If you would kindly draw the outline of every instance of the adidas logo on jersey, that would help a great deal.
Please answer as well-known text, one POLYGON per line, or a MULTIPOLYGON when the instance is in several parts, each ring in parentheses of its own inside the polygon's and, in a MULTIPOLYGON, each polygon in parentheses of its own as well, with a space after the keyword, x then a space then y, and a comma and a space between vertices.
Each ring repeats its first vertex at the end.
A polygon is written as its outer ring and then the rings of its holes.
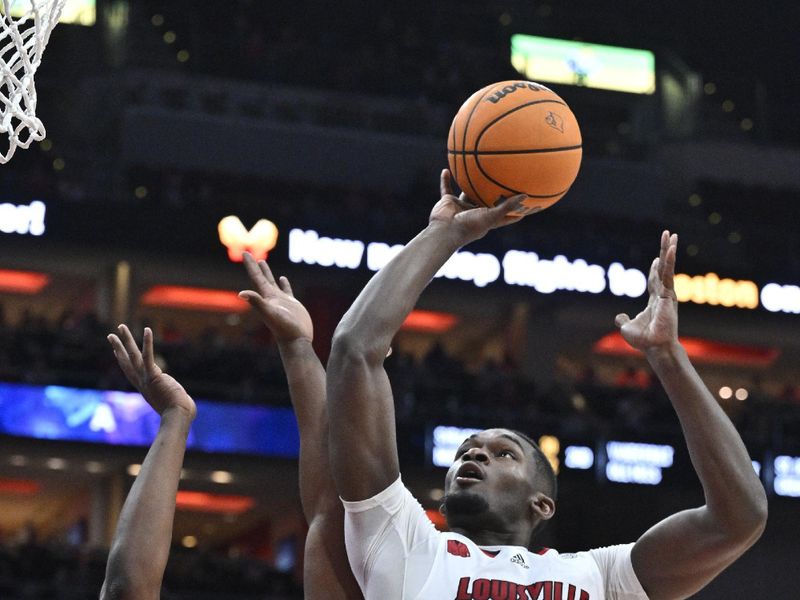
POLYGON ((515 555, 510 559, 511 562, 519 565, 526 569, 530 568, 526 563, 523 555, 519 553, 515 555))

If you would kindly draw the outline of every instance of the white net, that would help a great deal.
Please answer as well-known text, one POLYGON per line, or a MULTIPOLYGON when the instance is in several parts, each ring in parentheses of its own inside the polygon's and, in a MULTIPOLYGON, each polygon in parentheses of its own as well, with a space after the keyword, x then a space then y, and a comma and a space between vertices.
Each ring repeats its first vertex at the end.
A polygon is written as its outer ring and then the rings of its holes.
POLYGON ((2 0, 0 20, 0 98, 0 136, 7 135, 9 141, 7 150, 3 152, 4 144, 0 144, 0 164, 6 163, 13 155, 17 147, 27 148, 32 142, 42 140, 46 134, 45 127, 35 113, 37 101, 34 78, 51 33, 67 0, 2 0))

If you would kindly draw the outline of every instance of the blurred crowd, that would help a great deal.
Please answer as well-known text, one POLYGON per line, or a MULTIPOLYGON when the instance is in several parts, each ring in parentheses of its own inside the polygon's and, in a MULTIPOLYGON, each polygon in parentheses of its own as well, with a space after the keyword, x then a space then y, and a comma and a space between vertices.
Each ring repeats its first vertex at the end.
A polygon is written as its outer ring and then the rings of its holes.
MULTIPOLYGON (((697 99, 704 106, 698 124, 704 135, 764 137, 771 122, 782 122, 764 117, 783 114, 792 95, 774 85, 768 86, 728 56, 705 51, 706 39, 680 39, 667 21, 652 20, 643 40, 636 32, 647 9, 632 8, 612 15, 600 14, 590 8, 566 7, 546 2, 509 4, 444 2, 367 5, 349 0, 337 3, 305 3, 300 11, 296 3, 282 0, 266 4, 249 0, 228 3, 224 12, 213 6, 186 11, 186 3, 154 0, 143 3, 133 19, 148 24, 133 36, 149 36, 154 46, 138 48, 129 56, 132 65, 184 70, 194 73, 308 88, 407 99, 417 103, 419 114, 429 106, 445 106, 451 115, 471 93, 490 82, 522 77, 510 65, 510 35, 522 32, 572 40, 579 30, 587 41, 660 50, 659 60, 674 56, 713 85, 697 99), (739 126, 742 117, 756 118, 756 125, 745 131, 739 126), (176 62, 174 52, 178 48, 188 51, 188 61, 176 62), (737 108, 721 110, 720 105, 727 98, 737 108), (175 39, 165 46, 161 37, 170 31, 175 39), (621 40, 614 28, 627 32, 621 40)), ((596 103, 595 110, 589 104, 592 125, 605 118, 614 119, 614 127, 625 120, 609 114, 616 112, 609 103, 596 103)), ((773 126, 770 135, 795 138, 800 132, 773 126)), ((438 136, 450 123, 446 118, 439 129, 428 132, 438 136)), ((625 144, 625 135, 613 142, 625 144)), ((406 122, 412 129, 414 121, 412 117, 406 122)))
POLYGON ((148 2, 146 13, 163 15, 163 23, 158 29, 175 31, 181 45, 186 45, 192 58, 185 66, 200 73, 276 82, 305 87, 411 98, 458 105, 473 91, 489 81, 512 77, 514 72, 508 61, 508 38, 501 34, 494 9, 478 7, 456 27, 452 21, 457 4, 412 5, 398 4, 375 6, 352 2, 336 3, 309 3, 300 11, 294 2, 281 1, 268 3, 243 1, 230 3, 227 10, 196 10, 188 19, 184 7, 162 2, 148 2))
MULTIPOLYGON (((0 544, 0 597, 4 600, 96 600, 104 579, 108 551, 57 541, 39 541, 34 534, 25 539, 0 544)), ((284 573, 276 570, 263 561, 240 556, 233 557, 200 551, 191 551, 177 547, 172 549, 164 580, 161 597, 165 600, 291 600, 303 598, 302 591, 291 573, 284 573)))
MULTIPOLYGON (((398 420, 402 423, 464 425, 479 427, 501 426, 534 432, 555 431, 568 438, 590 439, 598 435, 624 434, 645 439, 660 436, 681 435, 680 424, 665 393, 648 368, 620 360, 618 368, 604 368, 602 377, 591 364, 585 364, 574 374, 575 364, 563 369, 560 359, 553 379, 545 383, 535 381, 510 360, 485 362, 477 369, 467 369, 464 364, 448 356, 441 345, 436 344, 421 362, 401 354, 387 361, 387 368, 394 388, 398 420)), ((757 377, 753 379, 746 402, 731 398, 719 399, 720 404, 746 439, 764 443, 800 441, 800 388, 792 384, 786 384, 778 395, 766 393, 757 377)))
MULTIPOLYGON (((679 424, 662 389, 645 368, 621 361, 616 369, 605 368, 601 377, 589 363, 567 369, 558 364, 552 381, 537 382, 509 358, 468 365, 449 354, 442 343, 437 343, 420 359, 398 349, 385 363, 394 388, 398 422, 403 425, 441 424, 525 428, 535 432, 546 428, 570 436, 595 436, 597 432, 612 431, 647 436, 658 432, 667 435, 680 433, 679 424)), ((196 397, 214 400, 288 406, 290 402, 285 377, 275 343, 264 326, 243 324, 235 338, 219 327, 210 326, 196 334, 187 333, 168 321, 152 322, 156 336, 157 360, 196 397)), ((4 323, 0 331, 0 380, 108 389, 128 389, 128 384, 116 364, 105 338, 111 327, 91 313, 79 315, 69 311, 53 323, 27 312, 17 324, 4 323)), ((800 438, 800 389, 788 383, 779 395, 769 395, 755 378, 746 401, 720 401, 744 436, 766 442, 800 438)))

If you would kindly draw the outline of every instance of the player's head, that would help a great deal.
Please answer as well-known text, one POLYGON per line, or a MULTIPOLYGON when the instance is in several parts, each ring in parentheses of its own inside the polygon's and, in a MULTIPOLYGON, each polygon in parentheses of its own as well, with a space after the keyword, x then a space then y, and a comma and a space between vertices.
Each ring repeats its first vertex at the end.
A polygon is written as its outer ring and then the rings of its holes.
POLYGON ((555 474, 548 460, 534 441, 522 433, 507 429, 489 429, 471 436, 462 443, 446 476, 443 510, 451 529, 473 530, 478 529, 490 529, 494 531, 519 531, 527 527, 530 535, 554 515, 557 490, 555 474))

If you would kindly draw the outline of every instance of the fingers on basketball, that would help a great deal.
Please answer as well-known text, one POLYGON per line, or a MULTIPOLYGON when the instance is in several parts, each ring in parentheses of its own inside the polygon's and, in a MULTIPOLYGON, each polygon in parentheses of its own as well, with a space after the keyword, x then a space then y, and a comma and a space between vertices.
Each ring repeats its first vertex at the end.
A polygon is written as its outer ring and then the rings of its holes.
POLYGON ((478 207, 462 192, 455 200, 456 204, 458 204, 462 209, 467 210, 472 209, 478 207))
POLYGON ((443 197, 447 195, 452 195, 452 181, 451 174, 449 169, 443 169, 440 175, 440 196, 443 197))
POLYGON ((491 227, 498 228, 518 222, 524 215, 520 214, 510 214, 519 209, 522 205, 522 201, 526 198, 526 194, 519 194, 508 198, 502 198, 498 200, 492 208, 485 209, 491 217, 491 227))

